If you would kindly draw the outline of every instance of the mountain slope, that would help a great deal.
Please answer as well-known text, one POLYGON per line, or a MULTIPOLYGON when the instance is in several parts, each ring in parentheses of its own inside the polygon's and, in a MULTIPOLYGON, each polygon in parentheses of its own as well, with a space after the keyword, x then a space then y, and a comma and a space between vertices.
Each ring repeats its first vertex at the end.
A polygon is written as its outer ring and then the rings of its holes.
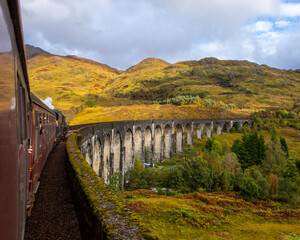
MULTIPOLYGON (((216 101, 218 106, 226 106, 226 104, 234 104, 239 108, 251 112, 262 109, 285 109, 299 111, 300 99, 300 71, 282 70, 269 67, 265 65, 260 65, 246 61, 220 60, 213 58, 207 58, 196 61, 184 61, 171 64, 160 59, 148 58, 129 68, 125 71, 121 71, 104 64, 75 56, 57 56, 27 45, 28 67, 31 89, 37 96, 43 99, 49 96, 53 98, 53 105, 64 112, 67 116, 69 121, 86 107, 98 106, 107 107, 145 103, 148 104, 152 101, 165 99, 182 95, 195 95, 216 101)), ((162 111, 162 114, 155 114, 152 116, 168 115, 163 108, 158 108, 157 111, 162 111)), ((186 116, 193 115, 192 109, 187 111, 186 116)), ((177 112, 174 105, 169 111, 177 112)), ((142 114, 138 110, 136 114, 142 114)))
POLYGON ((295 101, 298 101, 300 94, 300 73, 290 70, 281 70, 245 61, 222 60, 218 60, 214 58, 207 58, 199 61, 190 61, 180 62, 164 67, 158 67, 150 72, 142 73, 136 77, 130 78, 130 84, 122 85, 117 82, 123 82, 123 79, 117 78, 113 84, 109 86, 110 92, 117 96, 127 97, 137 99, 146 99, 151 100, 168 98, 183 94, 192 94, 221 101, 236 103, 239 107, 258 108, 263 107, 290 108, 295 101))
POLYGON ((129 68, 124 72, 128 73, 132 73, 138 71, 145 70, 154 69, 162 67, 165 67, 171 65, 171 64, 163 60, 155 58, 146 58, 137 64, 129 68))
POLYGON ((52 97, 54 106, 64 111, 68 111, 72 107, 78 107, 87 102, 94 100, 95 96, 101 95, 106 86, 109 85, 120 72, 121 71, 111 68, 106 65, 97 63, 92 61, 75 57, 65 57, 52 55, 48 56, 41 54, 28 60, 28 69, 31 88, 34 93, 39 97, 43 99, 47 97, 52 97))
POLYGON ((50 57, 52 54, 43 50, 43 49, 36 47, 35 47, 31 45, 27 44, 25 45, 26 51, 26 56, 27 60, 36 57, 34 56, 42 55, 50 57))

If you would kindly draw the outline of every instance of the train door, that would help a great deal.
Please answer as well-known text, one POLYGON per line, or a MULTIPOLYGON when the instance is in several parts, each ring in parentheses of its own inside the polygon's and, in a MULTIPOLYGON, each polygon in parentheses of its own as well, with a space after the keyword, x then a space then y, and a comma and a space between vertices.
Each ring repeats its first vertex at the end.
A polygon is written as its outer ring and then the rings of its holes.
POLYGON ((34 142, 34 162, 36 162, 38 157, 39 141, 39 113, 36 109, 34 113, 35 114, 34 117, 35 121, 34 122, 34 132, 35 130, 34 137, 35 135, 34 142))
POLYGON ((19 188, 18 197, 19 201, 18 208, 18 236, 24 236, 25 222, 26 204, 27 182, 28 151, 28 147, 27 116, 28 106, 29 102, 28 93, 26 95, 26 91, 19 74, 17 74, 17 109, 18 135, 19 140, 18 169, 18 182, 19 188))

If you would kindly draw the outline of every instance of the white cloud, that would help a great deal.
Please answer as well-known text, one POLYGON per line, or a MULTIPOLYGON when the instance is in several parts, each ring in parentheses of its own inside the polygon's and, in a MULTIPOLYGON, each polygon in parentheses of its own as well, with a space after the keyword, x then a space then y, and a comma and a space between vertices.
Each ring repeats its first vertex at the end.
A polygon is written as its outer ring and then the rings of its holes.
POLYGON ((32 17, 32 21, 31 24, 36 24, 35 19, 38 19, 37 18, 41 21, 60 22, 60 23, 69 16, 70 16, 70 9, 62 3, 53 1, 51 0, 33 0, 29 1, 25 1, 24 6, 25 11, 32 17))
POLYGON ((280 28, 284 28, 288 27, 291 23, 290 21, 282 20, 278 21, 277 22, 276 20, 275 25, 280 28))
MULTIPOLYGON (((246 59, 264 63, 272 62, 268 56, 280 57, 278 53, 285 35, 276 36, 277 31, 287 31, 295 25, 284 17, 297 14, 290 10, 290 3, 282 4, 280 0, 209 0, 100 0, 63 0, 21 0, 25 38, 25 42, 41 47, 50 52, 63 55, 73 54, 93 59, 99 62, 105 63, 118 68, 125 69, 147 57, 154 57, 161 58, 167 61, 174 62, 186 59, 198 59, 209 56, 233 59, 246 59)), ((295 32, 290 32, 288 36, 294 37, 295 32)), ((286 47, 296 49, 296 45, 286 47)))
POLYGON ((257 32, 267 32, 271 30, 273 26, 273 23, 269 21, 257 21, 254 26, 254 30, 257 32))
POLYGON ((300 15, 300 3, 282 3, 280 6, 280 15, 286 17, 299 17, 300 15))

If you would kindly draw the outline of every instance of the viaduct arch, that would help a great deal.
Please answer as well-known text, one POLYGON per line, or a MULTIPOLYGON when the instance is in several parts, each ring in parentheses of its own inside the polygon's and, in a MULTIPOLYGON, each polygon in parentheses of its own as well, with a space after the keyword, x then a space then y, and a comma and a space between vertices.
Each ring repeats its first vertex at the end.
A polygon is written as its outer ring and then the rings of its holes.
POLYGON ((152 165, 155 162, 161 162, 165 158, 171 158, 174 153, 182 152, 184 144, 193 144, 194 134, 199 140, 205 136, 212 137, 214 133, 219 135, 225 132, 229 132, 232 127, 240 128, 246 124, 251 126, 254 119, 175 119, 173 120, 148 120, 111 122, 88 124, 71 126, 70 130, 80 129, 80 138, 78 145, 82 154, 88 163, 96 173, 100 177, 108 184, 111 175, 119 171, 123 175, 129 170, 134 167, 134 158, 136 157, 144 163, 152 165))

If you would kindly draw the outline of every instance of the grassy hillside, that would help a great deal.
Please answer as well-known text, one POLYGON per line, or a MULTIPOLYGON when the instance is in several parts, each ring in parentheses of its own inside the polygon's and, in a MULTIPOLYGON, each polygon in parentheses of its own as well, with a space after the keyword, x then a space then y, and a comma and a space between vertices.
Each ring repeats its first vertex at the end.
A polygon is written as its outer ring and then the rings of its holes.
POLYGON ((292 108, 294 103, 299 100, 300 90, 300 75, 298 72, 276 69, 263 65, 259 65, 245 61, 235 61, 231 60, 225 61, 218 60, 214 58, 208 58, 198 61, 192 61, 180 62, 166 66, 162 64, 157 64, 155 68, 142 69, 134 76, 125 72, 125 75, 132 80, 122 87, 119 83, 124 80, 120 78, 116 79, 113 84, 109 86, 109 92, 113 93, 117 96, 124 96, 136 99, 164 99, 168 97, 185 94, 192 94, 229 103, 234 103, 240 108, 249 108, 253 109, 262 108, 292 108))
POLYGON ((48 55, 40 54, 28 60, 28 69, 31 89, 39 98, 44 99, 48 97, 53 97, 53 105, 57 108, 68 114, 69 111, 76 113, 80 107, 85 105, 88 101, 92 101, 100 105, 102 99, 111 99, 111 97, 102 94, 107 85, 114 81, 114 79, 121 71, 111 68, 107 65, 101 64, 85 59, 73 56, 61 57, 63 56, 48 55))
POLYGON ((126 204, 132 209, 141 217, 144 224, 150 228, 155 235, 159 236, 159 239, 297 239, 300 237, 299 220, 300 214, 300 210, 286 210, 277 203, 270 201, 257 201, 253 203, 246 202, 237 193, 230 192, 179 194, 176 196, 171 196, 157 195, 156 193, 145 190, 137 190, 132 192, 123 192, 122 196, 126 198, 126 204))
POLYGON ((133 120, 158 119, 176 119, 219 118, 238 118, 247 117, 249 114, 249 112, 240 110, 232 110, 230 111, 217 106, 205 107, 194 104, 194 105, 177 106, 169 104, 165 105, 149 105, 142 104, 138 105, 121 106, 107 107, 100 107, 86 108, 81 112, 77 114, 71 122, 72 125, 88 123, 112 121, 133 120))
POLYGON ((31 90, 39 97, 43 99, 49 96, 53 98, 53 105, 64 112, 69 122, 76 123, 107 120, 111 117, 101 117, 106 112, 113 110, 118 114, 110 119, 129 119, 123 116, 124 105, 130 105, 134 115, 132 119, 144 119, 145 117, 164 118, 172 117, 181 118, 181 112, 184 107, 184 118, 194 115, 196 104, 181 107, 173 105, 168 107, 156 106, 153 114, 152 108, 144 107, 151 113, 147 114, 137 109, 141 108, 137 104, 149 104, 153 101, 164 100, 181 95, 191 95, 216 101, 221 108, 213 110, 207 117, 215 117, 222 116, 223 112, 229 109, 225 106, 232 103, 244 113, 249 113, 262 109, 285 109, 299 111, 300 81, 300 71, 281 70, 245 61, 223 61, 213 58, 208 58, 197 61, 188 61, 171 64, 159 59, 151 58, 146 59, 125 71, 121 71, 90 60, 73 56, 57 56, 27 45, 28 69, 31 86, 31 90), (113 107, 113 109, 106 109, 102 107, 113 107), (82 113, 88 114, 83 118, 82 113))

